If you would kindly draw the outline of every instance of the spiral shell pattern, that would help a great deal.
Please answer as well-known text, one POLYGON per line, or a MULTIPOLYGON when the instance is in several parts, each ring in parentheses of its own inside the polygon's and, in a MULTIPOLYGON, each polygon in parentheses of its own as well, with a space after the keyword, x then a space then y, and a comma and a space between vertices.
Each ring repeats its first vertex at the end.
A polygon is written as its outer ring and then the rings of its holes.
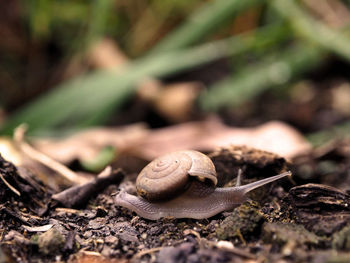
POLYGON ((147 165, 140 173, 137 178, 136 183, 137 190, 139 195, 149 200, 158 201, 169 199, 175 195, 185 190, 190 182, 189 177, 193 176, 202 181, 208 179, 215 186, 217 182, 215 168, 209 157, 197 151, 179 151, 167 154, 156 159, 147 165))

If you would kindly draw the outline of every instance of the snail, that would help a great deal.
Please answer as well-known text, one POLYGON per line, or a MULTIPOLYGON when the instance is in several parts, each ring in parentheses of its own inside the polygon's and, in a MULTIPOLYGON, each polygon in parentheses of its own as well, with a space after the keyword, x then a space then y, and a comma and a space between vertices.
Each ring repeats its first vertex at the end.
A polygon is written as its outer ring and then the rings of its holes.
POLYGON ((139 174, 136 181, 137 196, 129 194, 122 190, 115 196, 115 204, 121 206, 125 207, 135 212, 141 217, 152 220, 156 220, 162 217, 187 218, 200 219, 211 217, 223 211, 232 209, 236 207, 246 200, 246 193, 256 188, 292 174, 289 171, 245 185, 240 185, 241 177, 241 173, 238 174, 236 187, 216 187, 217 180, 215 167, 211 159, 202 153, 190 150, 169 153, 156 159, 147 165, 139 174))

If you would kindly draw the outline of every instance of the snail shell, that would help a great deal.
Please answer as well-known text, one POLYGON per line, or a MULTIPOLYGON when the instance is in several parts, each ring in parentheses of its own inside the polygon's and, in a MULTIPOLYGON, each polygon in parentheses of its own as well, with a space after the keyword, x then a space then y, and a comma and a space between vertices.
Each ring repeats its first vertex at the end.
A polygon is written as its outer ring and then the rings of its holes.
POLYGON ((151 201, 155 200, 159 201, 169 199, 178 194, 188 189, 193 180, 205 181, 212 186, 217 185, 217 179, 215 167, 210 158, 200 152, 187 150, 189 151, 178 151, 167 154, 156 159, 147 165, 140 173, 136 181, 136 186, 138 194, 144 198, 151 201))

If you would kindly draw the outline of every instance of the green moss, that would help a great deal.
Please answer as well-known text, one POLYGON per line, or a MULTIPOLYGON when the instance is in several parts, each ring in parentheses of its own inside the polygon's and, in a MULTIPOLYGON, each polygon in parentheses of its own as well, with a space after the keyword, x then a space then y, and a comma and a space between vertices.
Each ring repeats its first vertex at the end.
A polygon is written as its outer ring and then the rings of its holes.
POLYGON ((296 244, 303 245, 303 244, 310 245, 315 245, 320 244, 321 238, 305 229, 304 226, 295 224, 285 223, 275 222, 277 223, 265 223, 263 227, 263 234, 262 238, 265 242, 277 244, 282 245, 286 244, 288 242, 292 242, 296 244))
POLYGON ((235 209, 231 215, 224 219, 217 229, 216 234, 219 239, 228 239, 237 237, 240 238, 243 243, 245 239, 249 239, 252 234, 260 231, 261 226, 264 221, 263 216, 259 213, 259 209, 258 204, 252 201, 244 203, 240 206, 235 209))
POLYGON ((38 241, 39 251, 42 253, 47 255, 55 253, 60 253, 61 248, 63 247, 65 243, 65 239, 63 235, 55 228, 51 228, 51 229, 47 231, 39 236, 38 241))
POLYGON ((339 249, 350 250, 350 225, 348 225, 338 232, 334 233, 333 236, 332 244, 332 248, 337 249, 339 249))

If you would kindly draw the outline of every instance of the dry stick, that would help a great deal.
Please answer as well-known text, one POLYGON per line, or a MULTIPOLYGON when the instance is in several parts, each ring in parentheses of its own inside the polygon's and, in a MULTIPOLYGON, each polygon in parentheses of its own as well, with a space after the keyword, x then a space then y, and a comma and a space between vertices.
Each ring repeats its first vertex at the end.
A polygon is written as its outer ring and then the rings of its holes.
POLYGON ((20 192, 9 183, 7 181, 1 173, 0 174, 0 179, 6 184, 4 185, 8 185, 6 186, 16 194, 19 196, 21 196, 20 192))
POLYGON ((84 204, 89 198, 93 194, 110 183, 118 183, 124 178, 123 172, 120 170, 113 171, 111 167, 107 166, 103 171, 99 173, 97 177, 90 179, 84 177, 77 174, 62 164, 54 160, 42 153, 36 150, 23 140, 27 126, 23 124, 15 128, 14 140, 22 151, 31 158, 47 166, 75 184, 75 186, 69 188, 59 193, 52 196, 52 198, 68 207, 78 206, 84 204))
POLYGON ((85 205, 92 196, 98 193, 108 186, 112 184, 118 184, 123 180, 124 176, 123 172, 119 169, 113 171, 111 167, 112 166, 108 166, 95 178, 91 180, 86 183, 79 185, 73 186, 59 193, 53 195, 52 199, 57 201, 64 206, 69 208, 78 207, 85 205))
POLYGON ((26 143, 24 139, 25 133, 27 129, 27 125, 21 124, 15 129, 14 136, 14 140, 22 152, 26 154, 30 158, 37 161, 55 171, 59 174, 63 176, 67 179, 74 184, 78 184, 83 183, 88 181, 89 179, 74 172, 67 167, 35 149, 27 143, 26 143))

